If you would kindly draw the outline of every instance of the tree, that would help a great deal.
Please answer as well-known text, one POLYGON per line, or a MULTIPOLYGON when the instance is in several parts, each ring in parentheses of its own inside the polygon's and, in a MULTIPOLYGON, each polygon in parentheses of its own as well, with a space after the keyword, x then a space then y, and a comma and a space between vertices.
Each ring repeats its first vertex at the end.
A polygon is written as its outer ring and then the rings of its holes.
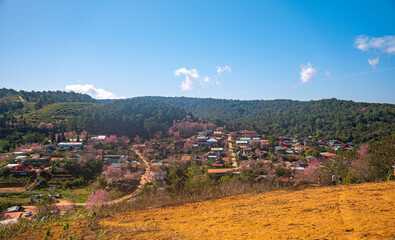
POLYGON ((108 182, 114 182, 122 179, 122 173, 121 169, 114 166, 109 166, 105 172, 104 174, 108 182))
POLYGON ((99 207, 105 205, 109 200, 110 202, 110 197, 108 192, 102 189, 101 189, 88 196, 88 198, 86 208, 91 210, 97 207, 99 207))
POLYGON ((140 144, 142 140, 141 139, 139 135, 136 135, 134 138, 134 142, 136 142, 140 144))

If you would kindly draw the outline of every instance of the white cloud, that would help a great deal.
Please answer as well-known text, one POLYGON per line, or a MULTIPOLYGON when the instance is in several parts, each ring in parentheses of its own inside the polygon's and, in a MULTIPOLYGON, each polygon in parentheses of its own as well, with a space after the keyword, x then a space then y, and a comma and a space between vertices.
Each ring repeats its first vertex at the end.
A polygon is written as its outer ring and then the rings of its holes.
POLYGON ((331 76, 331 72, 327 71, 325 71, 325 75, 328 77, 330 77, 331 76))
POLYGON ((72 92, 87 94, 96 99, 121 99, 126 98, 122 96, 118 96, 113 93, 100 88, 96 88, 92 85, 87 84, 85 85, 66 85, 65 89, 67 90, 65 91, 74 91, 72 92))
POLYGON ((312 79, 313 78, 314 78, 317 73, 316 69, 312 67, 313 66, 309 63, 308 62, 307 66, 302 64, 300 67, 301 67, 300 75, 300 79, 302 83, 306 83, 312 79))
POLYGON ((379 57, 378 57, 374 59, 368 59, 369 66, 370 64, 374 70, 375 68, 376 70, 376 66, 379 62, 379 57))
POLYGON ((175 76, 180 76, 182 73, 185 77, 185 79, 186 80, 182 81, 181 87, 182 91, 189 91, 193 89, 195 84, 199 79, 199 75, 196 69, 193 69, 189 70, 185 68, 181 68, 174 71, 174 73, 175 76))
POLYGON ((175 76, 179 76, 184 75, 185 77, 180 86, 182 91, 189 91, 193 90, 196 86, 207 87, 211 84, 215 84, 219 85, 219 82, 216 80, 212 80, 210 77, 206 76, 201 78, 197 70, 195 69, 191 69, 189 70, 185 68, 180 68, 176 70, 175 69, 174 74, 175 76))
POLYGON ((222 73, 227 72, 231 73, 232 72, 231 68, 227 65, 226 66, 221 68, 220 66, 215 67, 217 68, 217 71, 218 75, 222 75, 222 73))
POLYGON ((369 52, 374 52, 378 54, 382 53, 395 54, 395 35, 392 35, 380 37, 371 37, 364 35, 359 35, 361 36, 357 36, 354 42, 354 47, 362 51, 369 52))

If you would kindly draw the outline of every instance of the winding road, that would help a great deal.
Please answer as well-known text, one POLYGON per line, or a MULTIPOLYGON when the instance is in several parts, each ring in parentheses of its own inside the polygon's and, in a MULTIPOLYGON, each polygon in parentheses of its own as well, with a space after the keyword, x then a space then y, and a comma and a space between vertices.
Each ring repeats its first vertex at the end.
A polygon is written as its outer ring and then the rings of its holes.
POLYGON ((230 136, 228 136, 228 142, 229 146, 230 156, 232 162, 232 166, 235 170, 239 170, 238 167, 236 159, 236 152, 235 154, 233 150, 232 137, 230 136))
MULTIPOLYGON (((150 170, 150 166, 148 162, 144 157, 138 150, 132 149, 139 157, 144 163, 146 167, 145 173, 141 176, 141 179, 137 189, 130 194, 117 199, 112 200, 106 203, 107 204, 116 204, 125 201, 134 197, 141 193, 144 187, 147 182, 150 170)), ((60 198, 60 202, 55 205, 60 206, 85 206, 88 204, 86 203, 73 203, 67 200, 61 199, 60 198)))
POLYGON ((132 193, 126 196, 122 197, 118 199, 113 200, 110 202, 108 203, 111 204, 118 203, 132 198, 138 195, 142 190, 147 182, 150 170, 150 166, 148 162, 147 161, 138 150, 134 150, 134 151, 142 160, 146 166, 146 169, 144 174, 142 176, 139 185, 136 190, 132 193))

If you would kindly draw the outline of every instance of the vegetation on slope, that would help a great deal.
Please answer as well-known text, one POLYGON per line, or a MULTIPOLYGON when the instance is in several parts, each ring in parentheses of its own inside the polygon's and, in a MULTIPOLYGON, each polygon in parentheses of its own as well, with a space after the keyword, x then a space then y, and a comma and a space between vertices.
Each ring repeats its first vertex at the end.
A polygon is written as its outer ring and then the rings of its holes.
POLYGON ((11 89, 2 88, 0 91, 0 98, 14 96, 20 96, 24 101, 29 102, 35 102, 41 105, 41 106, 54 103, 65 102, 96 102, 96 100, 86 94, 82 94, 73 92, 57 91, 30 91, 32 92, 22 90, 18 91, 11 89))
POLYGON ((72 102, 67 103, 56 103, 48 105, 40 109, 32 111, 28 113, 23 115, 27 123, 31 123, 32 125, 36 125, 40 122, 49 122, 54 123, 63 121, 67 121, 82 113, 86 109, 95 103, 72 102))
POLYGON ((161 101, 185 109, 186 111, 205 118, 213 119, 216 124, 222 126, 224 120, 230 130, 249 129, 256 130, 264 134, 288 135, 313 136, 319 138, 329 138, 340 139, 344 141, 354 141, 358 143, 362 143, 372 139, 377 139, 383 136, 389 135, 395 132, 395 105, 391 104, 357 103, 357 102, 332 99, 328 99, 316 101, 270 100, 255 100, 251 101, 231 100, 204 98, 168 97, 144 97, 150 99, 161 101))
POLYGON ((326 187, 305 189, 297 191, 276 191, 250 195, 241 195, 195 203, 136 211, 135 204, 131 202, 126 202, 116 207, 106 207, 92 214, 88 214, 81 211, 71 217, 56 219, 42 223, 38 221, 29 225, 26 221, 2 231, 4 239, 48 238, 61 239, 165 239, 285 239, 335 239, 339 238, 354 239, 391 239, 395 237, 395 231, 393 227, 395 204, 395 190, 393 181, 384 182, 355 185, 326 187), (99 217, 104 213, 104 219, 99 217))
POLYGON ((182 119, 186 115, 185 111, 181 109, 162 102, 144 99, 126 99, 103 105, 95 105, 87 109, 73 119, 69 124, 70 129, 81 131, 86 130, 93 133, 108 133, 133 137, 137 135, 146 138, 152 137, 157 132, 167 133, 168 128, 170 127, 174 120, 182 119))

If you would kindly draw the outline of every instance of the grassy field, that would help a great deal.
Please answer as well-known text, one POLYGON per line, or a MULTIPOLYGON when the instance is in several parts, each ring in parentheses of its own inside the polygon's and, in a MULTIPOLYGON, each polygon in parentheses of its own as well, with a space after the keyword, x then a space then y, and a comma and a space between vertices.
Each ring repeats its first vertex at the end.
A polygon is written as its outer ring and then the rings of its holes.
MULTIPOLYGON (((85 239, 94 239, 98 238, 107 239, 395 239, 395 230, 394 226, 395 218, 395 181, 390 182, 370 183, 355 185, 326 187, 287 191, 275 191, 266 193, 249 195, 242 195, 170 207, 128 212, 109 217, 100 222, 101 229, 91 230, 85 220, 75 219, 67 230, 63 230, 60 224, 51 224, 53 239, 66 239, 71 233, 85 239)), ((39 239, 43 237, 46 227, 20 234, 17 239, 39 239)))

